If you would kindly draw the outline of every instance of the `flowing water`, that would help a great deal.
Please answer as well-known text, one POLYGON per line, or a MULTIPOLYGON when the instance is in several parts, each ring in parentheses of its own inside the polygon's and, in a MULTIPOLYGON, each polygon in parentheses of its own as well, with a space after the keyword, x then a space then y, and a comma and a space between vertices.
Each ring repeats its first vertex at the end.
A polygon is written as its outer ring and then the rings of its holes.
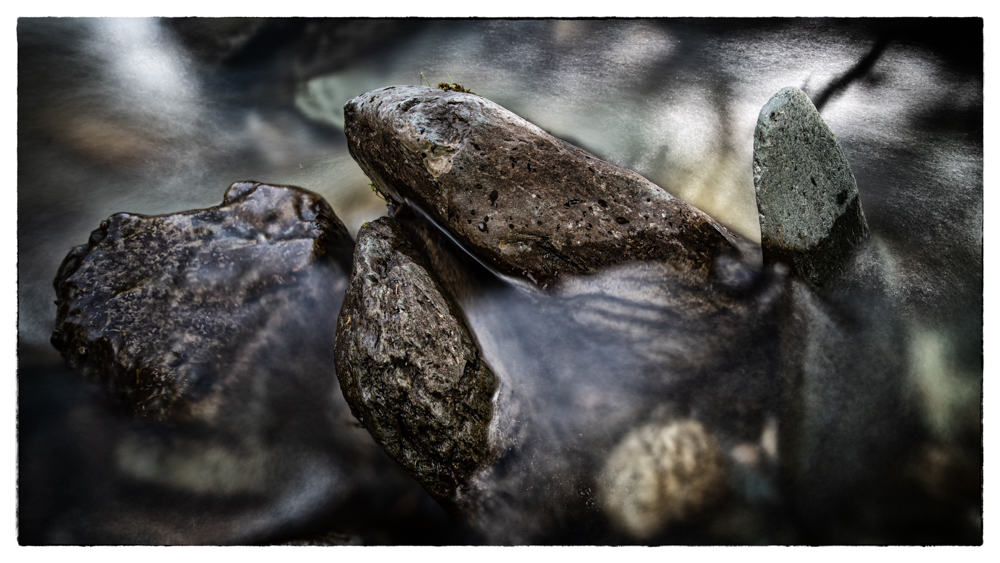
MULTIPOLYGON (((492 287, 466 303, 466 315, 490 362, 516 382, 514 402, 537 429, 523 452, 522 469, 498 468, 492 478, 499 497, 514 499, 488 517, 503 530, 490 541, 643 541, 630 535, 573 537, 553 523, 550 537, 525 528, 547 529, 544 503, 518 498, 526 476, 553 498, 575 493, 580 511, 603 515, 590 473, 599 472, 627 430, 693 412, 719 430, 739 499, 726 522, 705 533, 675 528, 656 542, 970 542, 981 533, 980 509, 983 276, 983 110, 982 23, 978 20, 289 20, 23 19, 18 20, 18 330, 22 468, 47 468, 36 485, 47 494, 22 499, 22 530, 31 542, 241 542, 287 538, 328 507, 314 497, 339 494, 320 456, 302 455, 302 464, 285 463, 274 473, 292 484, 254 505, 206 504, 194 497, 164 511, 126 501, 134 480, 114 480, 80 440, 98 443, 151 432, 105 414, 68 415, 100 400, 64 372, 61 358, 48 342, 56 314, 52 281, 61 260, 109 215, 122 211, 151 215, 217 205, 230 183, 245 180, 298 186, 323 195, 354 235, 361 224, 387 212, 346 150, 342 107, 348 99, 383 85, 456 82, 608 161, 636 171, 750 239, 759 240, 751 167, 754 127, 760 107, 783 86, 799 86, 816 102, 851 163, 874 242, 852 267, 858 281, 851 291, 822 299, 799 287, 794 301, 813 336, 798 343, 815 375, 805 387, 791 494, 782 494, 773 441, 782 433, 779 323, 772 296, 778 273, 753 270, 737 311, 707 311, 686 305, 686 288, 654 268, 616 269, 540 304, 516 289, 492 287), (917 483, 918 500, 907 490, 865 503, 879 467, 896 464, 917 483), (185 512, 216 510, 227 525, 199 537, 179 532, 185 512), (70 450, 88 469, 71 482, 93 495, 67 491, 57 466, 70 450), (129 530, 117 536, 70 524, 87 518, 129 530), (896 503, 915 516, 895 524, 881 506, 896 503), (169 530, 147 535, 142 526, 169 530)), ((363 541, 451 541, 457 536, 390 532, 354 532, 363 541)), ((403 513, 446 522, 425 497, 414 498, 403 513)))

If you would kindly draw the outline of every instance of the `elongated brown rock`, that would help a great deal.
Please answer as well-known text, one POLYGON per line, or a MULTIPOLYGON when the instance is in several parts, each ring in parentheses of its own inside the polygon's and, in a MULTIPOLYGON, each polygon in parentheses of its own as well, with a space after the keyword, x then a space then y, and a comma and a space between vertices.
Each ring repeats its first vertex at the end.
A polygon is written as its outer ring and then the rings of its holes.
POLYGON ((342 389, 352 411, 387 454, 405 467, 427 490, 452 511, 470 512, 465 494, 470 478, 496 456, 487 437, 493 412, 492 401, 498 381, 482 358, 451 294, 441 286, 425 255, 408 240, 412 237, 394 219, 386 217, 365 225, 359 232, 352 275, 338 320, 335 354, 342 389))
POLYGON ((754 181, 761 230, 763 257, 766 263, 789 262, 799 276, 818 288, 824 286, 841 273, 855 250, 868 236, 869 231, 862 209, 856 183, 847 160, 834 135, 804 92, 794 87, 786 87, 773 96, 760 111, 754 135, 754 181))
POLYGON ((731 249, 736 237, 706 214, 676 198, 639 175, 606 162, 551 135, 500 106, 477 95, 410 86, 395 86, 376 90, 350 100, 345 106, 345 129, 351 153, 381 193, 398 205, 406 200, 446 226, 473 252, 504 273, 524 277, 544 287, 558 280, 561 274, 591 274, 604 266, 635 260, 662 260, 696 277, 707 274, 717 253, 731 249))
POLYGON ((213 418, 225 391, 240 374, 228 368, 242 361, 240 349, 267 326, 293 317, 305 303, 322 303, 336 315, 352 250, 351 236, 322 197, 297 188, 244 182, 231 185, 221 206, 157 217, 122 213, 111 216, 92 233, 88 244, 74 248, 62 263, 54 284, 58 299, 57 325, 50 340, 70 364, 104 381, 136 415, 158 419, 213 418), (326 278, 326 286, 313 283, 316 274, 326 278))

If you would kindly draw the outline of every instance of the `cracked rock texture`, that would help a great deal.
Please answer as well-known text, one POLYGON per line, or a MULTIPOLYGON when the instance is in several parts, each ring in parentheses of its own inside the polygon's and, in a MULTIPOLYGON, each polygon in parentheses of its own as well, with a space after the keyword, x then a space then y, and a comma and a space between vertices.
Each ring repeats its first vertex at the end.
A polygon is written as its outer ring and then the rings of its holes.
POLYGON ((50 340, 71 366, 105 382, 118 396, 124 406, 138 416, 159 419, 214 419, 226 397, 238 384, 241 371, 225 367, 239 365, 250 342, 271 325, 281 325, 298 314, 302 306, 329 308, 329 315, 336 314, 352 249, 350 235, 323 198, 301 189, 244 182, 231 185, 220 206, 157 217, 118 212, 92 233, 89 242, 73 249, 61 265, 54 283, 58 299, 57 323, 50 340))
POLYGON ((799 276, 819 288, 839 276, 856 248, 868 237, 869 230, 863 213, 855 180, 845 156, 831 131, 804 92, 794 87, 786 87, 773 96, 760 111, 754 135, 753 175, 761 230, 764 263, 789 262, 799 276))
POLYGON ((676 198, 634 172, 617 167, 555 137, 491 101, 476 95, 414 86, 393 86, 369 92, 345 104, 345 128, 350 152, 383 195, 397 203, 406 200, 451 229, 464 244, 503 273, 527 279, 543 287, 558 281, 560 276, 596 273, 601 267, 634 260, 662 260, 697 279, 708 274, 714 257, 725 250, 734 251, 739 238, 701 211, 676 198))
POLYGON ((492 401, 497 385, 496 377, 483 360, 454 298, 441 285, 424 253, 409 241, 419 238, 388 216, 366 225, 359 231, 352 274, 338 321, 336 340, 336 365, 342 389, 353 413, 388 455, 400 463, 436 498, 450 510, 469 514, 468 483, 473 474, 495 457, 487 436, 493 413, 492 401))

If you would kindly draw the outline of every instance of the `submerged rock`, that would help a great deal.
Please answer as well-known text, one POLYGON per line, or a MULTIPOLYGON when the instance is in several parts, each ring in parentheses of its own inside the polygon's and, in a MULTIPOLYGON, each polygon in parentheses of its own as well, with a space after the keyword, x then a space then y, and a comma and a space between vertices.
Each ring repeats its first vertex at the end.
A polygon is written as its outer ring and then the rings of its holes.
POLYGON ((719 500, 725 491, 725 458, 715 439, 698 421, 682 420, 664 424, 651 424, 633 430, 612 451, 604 467, 598 483, 600 488, 600 500, 613 523, 634 537, 643 539, 654 536, 667 525, 703 511, 719 500))
POLYGON ((381 193, 397 205, 407 202, 451 230, 466 247, 503 273, 524 278, 544 287, 567 275, 591 274, 606 266, 634 260, 662 260, 695 277, 705 276, 719 252, 735 252, 737 237, 704 213, 674 197, 636 173, 601 160, 549 134, 493 102, 473 94, 410 86, 395 86, 376 90, 350 100, 345 107, 345 129, 351 153, 381 193))
POLYGON ((946 521, 950 510, 909 481, 908 470, 900 463, 924 447, 914 401, 907 356, 908 308, 899 290, 895 261, 877 240, 871 240, 854 176, 838 142, 805 93, 790 86, 779 91, 760 111, 755 136, 753 165, 765 264, 787 262, 797 275, 787 283, 780 309, 779 336, 781 350, 782 408, 778 442, 787 507, 803 537, 829 537, 835 543, 856 521, 881 522, 868 528, 884 532, 923 509, 946 521), (907 504, 899 504, 892 495, 908 498, 907 504))
MULTIPOLYGON (((782 236, 798 228, 803 239, 815 235, 819 243, 790 258, 769 238, 766 268, 755 268, 733 250, 742 243, 704 221, 724 244, 697 246, 672 224, 649 222, 646 230, 578 242, 562 219, 595 197, 599 208, 612 210, 593 177, 627 200, 642 179, 589 157, 492 104, 470 95, 391 87, 352 100, 346 109, 351 151, 390 201, 390 209, 405 203, 438 226, 493 270, 556 286, 552 292, 523 292, 511 285, 466 293, 458 309, 437 281, 449 276, 448 289, 457 285, 446 260, 430 260, 415 245, 430 235, 416 232, 405 215, 374 225, 359 239, 352 282, 338 326, 338 369, 354 411, 391 455, 467 519, 491 544, 531 541, 618 543, 691 541, 744 543, 764 537, 779 543, 790 528, 810 529, 834 511, 810 521, 810 505, 835 506, 837 497, 859 495, 863 463, 905 441, 898 379, 892 373, 900 360, 870 335, 897 335, 894 319, 872 326, 854 322, 845 328, 821 304, 846 292, 866 296, 868 307, 884 304, 872 280, 860 279, 856 231, 843 231, 844 217, 861 217, 856 190, 814 218, 771 215, 785 221, 766 226, 782 236), (450 363, 454 381, 473 358, 489 362, 496 392, 491 408, 469 426, 452 423, 463 403, 418 394, 430 370, 418 367, 412 377, 400 369, 429 359, 450 363), (484 429, 483 454, 458 473, 440 462, 442 447, 415 443, 426 435, 442 445, 465 439, 464 428, 484 429), (452 325, 475 327, 475 344, 432 348, 432 333, 451 335, 452 325), (401 295, 416 270, 448 307, 401 295), (801 280, 786 280, 786 260, 816 286, 848 273, 821 298, 801 280), (494 232, 497 212, 535 221, 494 232), (842 363, 835 349, 876 350, 842 363), (834 428, 822 422, 843 409, 852 419, 834 428), (348 364, 340 359, 345 346, 362 352, 348 364), (535 240, 512 246, 531 224, 535 240), (477 225, 462 211, 475 204, 477 225), (824 235, 818 227, 835 212, 824 235), (768 520, 767 530, 746 524, 768 520), (568 242, 556 253, 550 242, 568 242)), ((762 202, 777 201, 782 212, 793 213, 777 188, 805 166, 805 180, 822 192, 851 174, 834 141, 840 164, 823 155, 782 153, 797 137, 824 146, 814 130, 781 136, 798 125, 787 123, 785 129, 764 131, 755 163, 762 202), (758 165, 782 156, 770 169, 758 165)), ((672 202, 666 195, 648 204, 672 202)))
POLYGON ((484 361, 449 291, 442 287, 426 256, 407 240, 412 237, 392 218, 383 218, 363 226, 359 233, 352 275, 338 320, 336 342, 336 361, 342 389, 353 413, 389 455, 401 464, 429 491, 448 508, 462 512, 471 510, 466 494, 470 477, 496 456, 488 436, 493 413, 492 401, 497 385, 496 377, 484 361))
MULTIPOLYGON (((708 217, 632 172, 618 168, 557 139, 493 103, 471 94, 407 87, 381 89, 350 101, 345 108, 350 150, 394 209, 415 209, 367 226, 359 235, 352 278, 338 324, 336 365, 351 409, 389 453, 492 543, 523 542, 542 537, 595 542, 663 541, 674 526, 705 513, 728 487, 720 445, 756 443, 777 399, 769 345, 759 337, 768 333, 781 276, 752 266, 744 258, 746 244, 708 217), (466 413, 462 395, 448 391, 429 400, 418 392, 434 370, 419 366, 447 363, 451 381, 473 380, 475 361, 490 363, 489 379, 481 374, 482 397, 492 396, 491 409, 466 413), (605 458, 644 426, 661 423, 654 411, 689 423, 638 445, 663 449, 645 456, 627 448, 609 466, 605 458), (527 292, 456 271, 478 267, 454 258, 464 250, 492 272, 525 278, 553 291, 527 292), (467 442, 478 454, 462 467, 442 459, 455 442, 467 442), (634 495, 636 478, 648 486, 634 495), (475 341, 464 327, 476 326, 475 341), (664 482, 674 488, 660 495, 664 482)), ((768 467, 745 470, 768 473, 768 467)))
POLYGON ((845 156, 831 131, 803 91, 793 87, 786 87, 773 96, 760 111, 754 135, 753 175, 760 221, 763 256, 766 263, 782 261, 790 263, 798 275, 816 286, 823 286, 839 275, 855 250, 868 236, 869 230, 863 213, 855 180, 845 156))
POLYGON ((125 213, 114 214, 92 233, 88 244, 74 248, 62 263, 54 284, 58 298, 57 326, 50 340, 72 366, 104 381, 137 416, 159 419, 213 419, 225 390, 241 375, 216 368, 240 362, 242 349, 264 327, 294 313, 308 300, 318 300, 335 315, 351 254, 351 236, 323 198, 301 189, 244 182, 231 185, 219 207, 154 217, 125 213), (305 278, 318 270, 332 270, 327 287, 306 285, 305 278))
MULTIPOLYGON (((418 217, 382 218, 361 230, 355 255, 355 267, 338 323, 336 368, 352 411, 383 447, 443 503, 491 543, 519 543, 559 537, 570 543, 663 541, 673 528, 718 509, 732 511, 734 504, 715 503, 731 489, 726 480, 724 445, 756 443, 768 412, 776 412, 773 352, 761 336, 773 333, 771 307, 781 280, 763 280, 743 298, 708 290, 661 263, 621 265, 596 275, 568 278, 556 292, 524 292, 469 271, 479 267, 418 217), (464 448, 476 454, 449 460, 464 448)), ((733 541, 708 532, 706 541, 733 541)), ((770 469, 745 469, 755 475, 770 469)), ((746 493, 737 489, 736 505, 746 493)))

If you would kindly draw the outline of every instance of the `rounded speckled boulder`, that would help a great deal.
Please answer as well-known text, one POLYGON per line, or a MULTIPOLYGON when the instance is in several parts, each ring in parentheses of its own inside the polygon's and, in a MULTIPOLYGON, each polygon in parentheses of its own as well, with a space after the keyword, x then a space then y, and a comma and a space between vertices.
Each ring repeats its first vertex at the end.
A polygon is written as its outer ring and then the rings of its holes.
POLYGON ((493 400, 498 380, 483 360, 452 296, 441 285, 426 256, 409 241, 419 237, 405 230, 395 219, 385 217, 363 226, 359 232, 352 274, 337 324, 335 356, 341 387, 353 413, 384 451, 408 470, 433 495, 447 508, 464 514, 472 511, 467 491, 470 478, 496 457, 487 435, 493 414, 493 400))
POLYGON ((761 243, 765 263, 789 262, 798 276, 821 288, 837 277, 858 245, 868 237, 869 230, 863 213, 855 180, 845 156, 833 134, 804 92, 794 87, 786 87, 773 96, 762 109, 759 115, 754 136, 753 176, 761 230, 761 243))
POLYGON ((329 308, 332 316, 339 306, 352 251, 352 238, 323 198, 299 188, 242 182, 231 185, 220 206, 160 216, 119 213, 108 218, 92 233, 88 243, 74 248, 62 263, 54 283, 58 300, 56 326, 50 340, 71 366, 105 382, 128 410, 143 418, 213 420, 224 402, 240 402, 231 396, 248 376, 233 368, 244 360, 254 340, 266 336, 278 342, 272 345, 276 357, 288 348, 287 341, 302 338, 269 333, 269 329, 300 317, 302 308, 329 308))
POLYGON ((719 252, 733 251, 737 237, 701 211, 676 198, 634 172, 617 167, 559 139, 491 101, 474 94, 411 86, 392 86, 355 97, 345 105, 345 131, 350 152, 380 192, 397 205, 407 201, 449 229, 467 247, 502 273, 522 277, 544 288, 559 280, 559 276, 591 274, 606 266, 629 261, 652 260, 666 262, 696 279, 706 276, 719 252))

